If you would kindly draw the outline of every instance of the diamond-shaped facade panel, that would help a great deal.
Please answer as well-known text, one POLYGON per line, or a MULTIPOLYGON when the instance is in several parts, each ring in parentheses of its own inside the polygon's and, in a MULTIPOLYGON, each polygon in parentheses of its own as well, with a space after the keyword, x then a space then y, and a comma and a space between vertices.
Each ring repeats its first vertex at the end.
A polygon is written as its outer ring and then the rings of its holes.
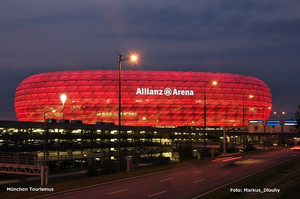
MULTIPOLYGON (((121 85, 122 92, 121 98, 122 104, 122 125, 137 126, 203 126, 205 117, 207 126, 239 126, 248 125, 248 120, 269 119, 272 106, 271 92, 267 85, 257 78, 233 74, 167 71, 131 71, 123 70, 121 85), (217 85, 213 85, 213 81, 217 81, 217 85)), ((87 70, 83 71, 68 71, 44 73, 31 76, 21 82, 16 91, 15 98, 15 110, 19 121, 41 121, 48 118, 75 120, 81 120, 85 123, 106 122, 118 123, 118 108, 119 86, 118 71, 108 71, 98 70, 92 71, 87 70), (59 96, 64 93, 68 96, 64 106, 61 101, 59 96)))

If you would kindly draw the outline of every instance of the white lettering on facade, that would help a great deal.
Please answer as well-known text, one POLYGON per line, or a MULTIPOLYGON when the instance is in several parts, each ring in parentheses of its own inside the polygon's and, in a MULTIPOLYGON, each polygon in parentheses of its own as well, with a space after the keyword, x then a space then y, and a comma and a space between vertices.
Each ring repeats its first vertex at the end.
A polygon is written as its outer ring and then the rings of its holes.
POLYGON ((182 96, 189 95, 193 96, 194 95, 194 91, 192 90, 185 90, 173 89, 173 90, 169 88, 162 89, 158 89, 142 88, 137 88, 136 93, 136 95, 163 95, 168 96, 175 95, 182 96))

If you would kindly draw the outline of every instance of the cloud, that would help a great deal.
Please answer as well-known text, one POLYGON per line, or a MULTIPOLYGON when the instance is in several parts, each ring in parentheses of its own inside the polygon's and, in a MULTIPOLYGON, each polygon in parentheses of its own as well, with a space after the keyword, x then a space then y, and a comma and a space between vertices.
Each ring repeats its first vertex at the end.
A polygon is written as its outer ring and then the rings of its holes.
POLYGON ((281 107, 283 103, 296 107, 300 97, 298 85, 299 64, 300 44, 300 5, 299 1, 265 0, 242 1, 238 0, 190 0, 186 1, 178 0, 169 1, 165 0, 101 0, 62 0, 40 1, 0 0, 0 67, 3 80, 1 83, 0 92, 9 94, 0 98, 1 105, 0 110, 13 112, 12 102, 15 86, 26 77, 35 73, 59 70, 84 69, 115 69, 116 65, 118 52, 125 54, 133 49, 141 53, 140 69, 149 70, 172 70, 226 72, 255 76, 265 81, 271 88, 275 101, 275 106, 281 107), (285 87, 281 85, 290 85, 285 87))

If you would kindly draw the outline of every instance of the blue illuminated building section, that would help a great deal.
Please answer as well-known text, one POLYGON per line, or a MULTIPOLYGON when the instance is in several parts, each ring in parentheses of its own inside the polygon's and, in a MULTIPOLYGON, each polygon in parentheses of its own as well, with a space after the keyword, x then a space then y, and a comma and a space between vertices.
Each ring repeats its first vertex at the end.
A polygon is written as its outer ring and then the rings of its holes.
POLYGON ((263 123, 263 120, 249 120, 249 123, 263 123))
POLYGON ((281 124, 280 120, 267 120, 266 123, 267 126, 274 126, 281 125, 281 124))
POLYGON ((285 126, 297 126, 297 124, 298 124, 296 120, 285 120, 284 123, 285 126))

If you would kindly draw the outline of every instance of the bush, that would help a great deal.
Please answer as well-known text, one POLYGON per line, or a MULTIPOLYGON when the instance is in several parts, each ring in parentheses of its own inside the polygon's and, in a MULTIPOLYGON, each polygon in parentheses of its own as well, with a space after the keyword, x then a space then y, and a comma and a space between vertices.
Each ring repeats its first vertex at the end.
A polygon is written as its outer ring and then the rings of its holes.
POLYGON ((178 150, 179 155, 179 159, 180 161, 184 161, 193 159, 193 150, 191 146, 192 145, 186 145, 184 146, 180 145, 177 150, 178 150))
POLYGON ((246 151, 252 151, 256 149, 253 144, 249 143, 247 143, 245 150, 246 151))
POLYGON ((135 151, 134 150, 132 157, 133 164, 138 164, 140 160, 141 159, 140 154, 135 151))
POLYGON ((200 154, 201 152, 201 157, 207 158, 205 157, 210 157, 211 155, 210 149, 206 148, 207 149, 201 149, 200 154))
POLYGON ((229 147, 225 150, 229 153, 235 153, 239 151, 239 149, 238 148, 234 146, 231 146, 229 147))
POLYGON ((102 162, 100 174, 109 174, 114 173, 117 169, 117 167, 112 160, 108 159, 106 160, 105 160, 102 162))
POLYGON ((98 168, 94 166, 90 166, 89 168, 88 166, 87 175, 88 177, 97 176, 98 176, 99 172, 98 174, 98 168))
POLYGON ((171 158, 167 158, 160 155, 159 157, 158 155, 157 159, 156 157, 154 161, 155 165, 159 166, 160 165, 166 165, 170 159, 171 158))

